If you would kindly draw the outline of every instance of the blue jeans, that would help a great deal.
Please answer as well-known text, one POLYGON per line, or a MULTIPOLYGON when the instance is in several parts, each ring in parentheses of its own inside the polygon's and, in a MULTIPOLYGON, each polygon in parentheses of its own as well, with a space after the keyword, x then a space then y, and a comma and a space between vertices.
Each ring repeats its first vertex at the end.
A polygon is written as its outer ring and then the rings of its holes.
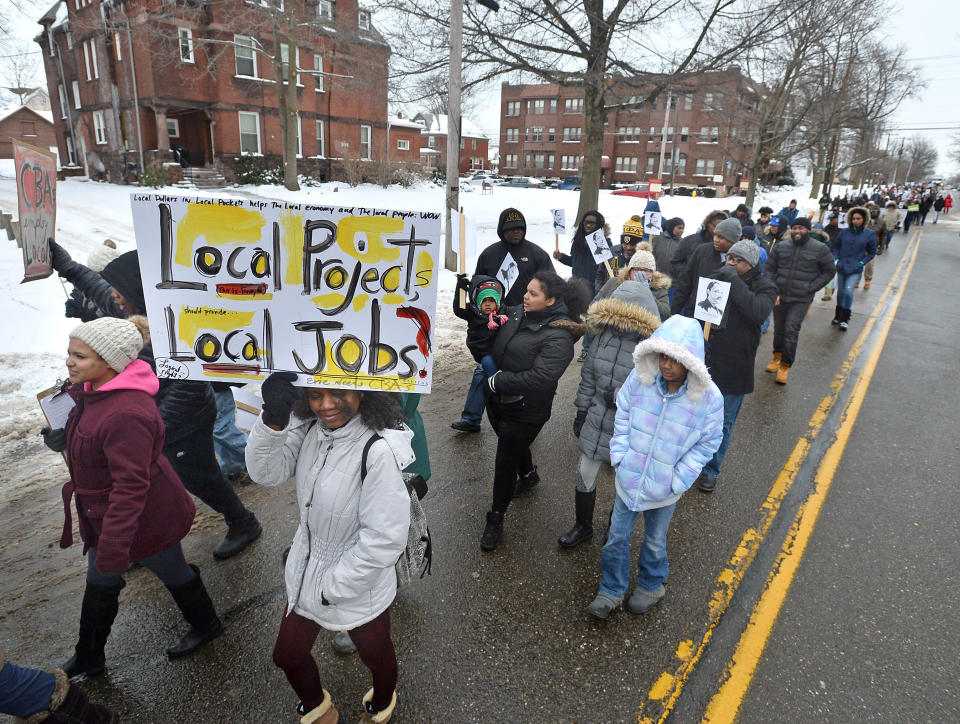
POLYGON ((723 436, 721 444, 714 456, 703 468, 703 473, 713 477, 717 477, 731 441, 733 428, 739 414, 744 398, 744 394, 723 394, 724 405, 723 436))
MULTIPOLYGON (((616 498, 607 540, 602 552, 601 563, 602 576, 599 591, 619 600, 626 594, 630 583, 630 539, 639 512, 630 510, 618 495, 616 498)), ((669 571, 666 547, 666 537, 675 507, 675 503, 668 506, 642 511, 644 519, 644 538, 638 562, 637 585, 643 590, 654 591, 666 580, 669 571)))
POLYGON ((477 425, 481 425, 485 403, 483 392, 483 386, 485 383, 485 376, 481 365, 477 364, 475 368, 470 386, 461 417, 462 421, 477 425))
POLYGON ((245 449, 248 437, 236 427, 236 408, 233 394, 231 389, 215 391, 217 414, 213 430, 215 451, 222 471, 224 475, 231 475, 245 470, 245 449))
POLYGON ((854 287, 860 278, 862 269, 848 275, 838 272, 837 277, 837 304, 840 308, 847 309, 851 309, 854 295, 854 287))
POLYGON ((761 334, 764 334, 768 329, 772 321, 772 312, 764 321, 761 325, 761 334))
POLYGON ((0 669, 0 713, 25 718, 49 708, 55 684, 54 677, 45 671, 19 666, 7 660, 0 669))
POLYGON ((895 233, 895 230, 888 230, 887 232, 885 244, 885 248, 889 248, 895 233))

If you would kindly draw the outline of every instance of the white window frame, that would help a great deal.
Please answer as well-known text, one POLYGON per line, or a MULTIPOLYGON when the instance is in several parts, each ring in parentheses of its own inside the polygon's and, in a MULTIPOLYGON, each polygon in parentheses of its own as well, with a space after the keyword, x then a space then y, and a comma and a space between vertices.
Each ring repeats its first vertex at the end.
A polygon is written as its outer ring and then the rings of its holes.
POLYGON ((432 149, 436 148, 435 147, 435 136, 431 135, 429 136, 428 137, 428 147, 432 149))
POLYGON ((58 83, 58 94, 60 105, 61 115, 61 119, 67 119, 67 98, 66 94, 65 89, 62 83, 58 83))
POLYGON ((72 90, 74 98, 74 109, 80 109, 82 104, 81 103, 79 82, 76 80, 72 80, 72 90))
POLYGON ((166 118, 168 138, 180 138, 180 133, 179 120, 175 118, 166 118))
POLYGON ((518 166, 518 154, 506 154, 504 157, 504 168, 509 168, 516 169, 518 166))
POLYGON ((251 112, 238 111, 238 127, 240 134, 240 155, 258 155, 262 154, 260 119, 259 113, 251 112), (245 151, 243 148, 243 141, 244 133, 241 120, 245 116, 250 117, 252 116, 255 120, 256 135, 257 141, 257 150, 255 153, 251 151, 245 151))
POLYGON ((194 46, 192 32, 191 28, 178 27, 178 43, 180 59, 183 63, 195 64, 194 46), (187 54, 184 53, 184 41, 186 41, 187 54))
POLYGON ((234 35, 235 72, 237 77, 252 78, 258 78, 257 56, 254 39, 250 36, 234 35), (248 75, 240 72, 239 65, 239 61, 241 58, 246 61, 248 59, 252 61, 253 75, 248 75), (250 57, 241 56, 238 52, 241 48, 249 50, 250 57))
POLYGON ((107 141, 106 137, 105 118, 102 110, 97 110, 92 112, 95 141, 96 145, 106 145, 107 141))
POLYGON ((577 165, 578 157, 575 155, 561 155, 561 170, 577 170, 577 165))
POLYGON ((505 115, 509 117, 515 117, 520 115, 520 101, 508 101, 505 115))
POLYGON ((53 32, 52 25, 47 26, 47 35, 49 51, 49 56, 54 58, 55 54, 55 41, 53 32))
POLYGON ((297 157, 302 158, 303 154, 302 147, 302 122, 299 113, 296 113, 296 119, 295 128, 297 143, 297 157))
POLYGON ((370 30, 371 26, 371 16, 369 11, 359 10, 358 13, 358 27, 362 30, 370 30))
POLYGON ((114 54, 115 60, 120 63, 123 59, 122 54, 121 37, 119 31, 116 31, 113 36, 114 54))
POLYGON ((316 130, 318 157, 325 157, 325 122, 322 120, 316 120, 315 128, 316 130))
MULTIPOLYGON (((314 70, 323 73, 323 58, 321 54, 313 54, 314 62, 314 70)), ((315 75, 316 92, 324 92, 323 75, 315 75)))
POLYGON ((583 98, 565 98, 564 113, 583 113, 583 98))
POLYGON ((68 162, 71 166, 76 164, 76 159, 75 150, 72 137, 68 133, 65 137, 67 152, 68 162))
POLYGON ((360 156, 362 160, 372 160, 372 128, 370 125, 362 124, 360 126, 360 142, 359 144, 360 156), (366 143, 366 154, 364 154, 364 131, 366 131, 367 138, 366 143))
POLYGON ((409 139, 397 139, 397 151, 410 151, 410 143, 409 139))
POLYGON ((72 50, 74 46, 73 45, 72 33, 68 28, 65 32, 65 37, 66 45, 68 50, 72 50))
POLYGON ((557 99, 550 99, 550 101, 549 112, 552 114, 556 114, 557 110, 557 99))
POLYGON ((98 79, 99 75, 95 49, 93 39, 88 39, 82 43, 83 49, 86 78, 88 82, 98 79))
MULTIPOLYGON (((281 65, 281 83, 287 83, 288 68, 283 66, 289 66, 290 62, 290 46, 285 43, 280 43, 281 65)), ((295 83, 299 85, 299 74, 295 72, 295 83)), ((294 69, 296 71, 296 65, 294 69)))
POLYGON ((647 158, 646 174, 653 174, 656 167, 657 157, 653 155, 648 155, 647 158))
POLYGON ((710 111, 714 110, 713 104, 714 100, 714 95, 711 91, 704 94, 704 98, 702 110, 706 111, 710 111))
POLYGON ((323 20, 333 20, 333 13, 334 3, 330 0, 319 0, 316 9, 316 18, 323 20))

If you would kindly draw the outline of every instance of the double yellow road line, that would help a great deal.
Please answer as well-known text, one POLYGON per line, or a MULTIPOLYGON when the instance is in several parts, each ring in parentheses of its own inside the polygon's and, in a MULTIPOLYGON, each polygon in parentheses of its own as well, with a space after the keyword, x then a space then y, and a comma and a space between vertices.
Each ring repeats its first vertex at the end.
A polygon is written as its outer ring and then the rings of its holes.
POLYGON ((886 309, 877 338, 844 406, 839 427, 815 475, 813 491, 799 509, 748 624, 739 641, 734 655, 726 667, 721 685, 709 704, 703 720, 712 724, 735 721, 767 642, 806 548, 865 397, 917 257, 922 231, 914 235, 883 294, 830 386, 830 391, 819 404, 760 508, 761 518, 758 525, 745 531, 735 552, 717 578, 709 607, 709 619, 699 641, 690 639, 679 643, 676 653, 677 665, 671 670, 663 672, 651 688, 638 716, 639 724, 663 723, 673 710, 687 680, 709 644, 718 623, 757 553, 815 440, 822 429, 881 314, 886 309), (899 286, 888 309, 885 304, 900 280, 899 286))

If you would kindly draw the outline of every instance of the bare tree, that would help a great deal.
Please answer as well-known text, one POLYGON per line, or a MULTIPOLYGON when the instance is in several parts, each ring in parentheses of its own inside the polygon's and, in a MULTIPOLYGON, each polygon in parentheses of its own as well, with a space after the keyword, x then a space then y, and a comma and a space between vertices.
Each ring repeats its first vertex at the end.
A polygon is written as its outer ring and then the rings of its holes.
POLYGON ((904 159, 908 165, 905 177, 906 181, 916 180, 921 181, 927 180, 934 175, 938 158, 938 153, 936 147, 928 138, 921 134, 915 134, 907 141, 904 152, 904 159))
POLYGON ((0 76, 5 87, 18 97, 21 104, 26 96, 37 87, 42 71, 42 64, 34 44, 16 40, 10 40, 3 46, 3 56, 0 60, 0 76))
POLYGON ((949 149, 947 153, 950 160, 959 165, 960 165, 960 132, 956 132, 951 138, 949 149))

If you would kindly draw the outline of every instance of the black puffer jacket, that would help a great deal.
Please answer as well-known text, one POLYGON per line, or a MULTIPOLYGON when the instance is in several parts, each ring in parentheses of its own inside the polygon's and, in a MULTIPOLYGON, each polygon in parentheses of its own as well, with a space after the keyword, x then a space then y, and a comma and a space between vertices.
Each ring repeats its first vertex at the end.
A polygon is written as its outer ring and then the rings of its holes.
MULTIPOLYGON (((598 273, 598 264, 586 240, 583 225, 583 219, 590 215, 594 216, 598 222, 594 231, 603 229, 605 221, 603 215, 594 210, 585 212, 577 228, 572 242, 570 254, 559 254, 559 262, 572 268, 572 275, 585 281, 592 293, 595 289, 595 280, 598 273)), ((610 246, 609 239, 606 244, 610 246)))
POLYGON ((715 249, 711 240, 711 244, 703 244, 696 248, 679 278, 674 278, 674 295, 671 306, 671 313, 692 316, 695 303, 699 277, 709 277, 723 265, 720 253, 715 249))
POLYGON ((725 265, 712 274, 713 278, 732 283, 726 309, 726 318, 724 327, 713 327, 706 345, 706 363, 713 380, 724 394, 738 395, 752 393, 754 388, 754 367, 756 353, 761 337, 761 325, 772 311, 777 295, 777 287, 756 268, 740 277, 732 266, 725 265))
POLYGON ((75 287, 75 291, 101 312, 100 316, 122 318, 126 316, 123 311, 116 303, 113 298, 111 285, 88 267, 73 260, 68 252, 55 242, 50 242, 53 267, 61 277, 67 280, 75 287))
POLYGON ((509 319, 500 329, 493 341, 491 353, 500 371, 495 374, 493 383, 497 396, 522 395, 527 415, 548 419, 559 379, 574 357, 574 344, 585 331, 584 324, 569 319, 566 306, 561 300, 547 309, 537 312, 525 313, 522 306, 504 309, 509 319))
POLYGON ((542 249, 524 238, 517 244, 509 244, 503 240, 503 226, 505 217, 512 212, 520 213, 515 209, 508 208, 501 213, 497 228, 500 241, 485 248, 478 258, 475 275, 485 275, 500 279, 497 274, 507 254, 510 253, 518 267, 519 275, 503 300, 503 307, 521 305, 528 283, 538 271, 555 271, 549 255, 542 249))
POLYGON ((787 302, 810 302, 815 294, 831 280, 836 272, 833 254, 828 246, 808 236, 805 242, 798 244, 793 240, 792 235, 787 235, 772 247, 764 267, 764 275, 776 284, 781 300, 787 302))
MULTIPOLYGON (((699 245, 713 242, 713 234, 707 232, 706 226, 710 219, 722 215, 726 218, 726 212, 717 209, 710 212, 704 219, 698 231, 693 234, 683 237, 677 244, 671 260, 669 272, 675 283, 682 274, 687 262, 694 251, 699 245)), ((667 272, 667 269, 661 269, 657 266, 659 271, 667 272)))

